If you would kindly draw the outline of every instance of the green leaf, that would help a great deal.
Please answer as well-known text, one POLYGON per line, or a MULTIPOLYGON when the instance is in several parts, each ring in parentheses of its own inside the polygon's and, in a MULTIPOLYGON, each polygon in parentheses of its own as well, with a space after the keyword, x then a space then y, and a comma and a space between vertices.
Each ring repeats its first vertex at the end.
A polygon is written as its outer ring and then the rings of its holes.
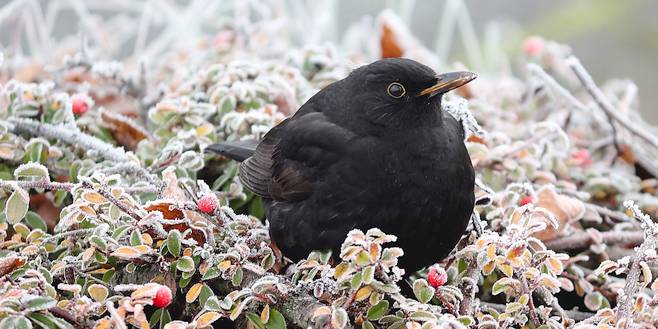
POLYGON ((116 240, 117 240, 125 234, 127 230, 132 226, 129 225, 124 225, 117 227, 112 234, 112 238, 116 240))
POLYGON ((131 234, 130 239, 130 245, 133 246, 137 246, 142 244, 141 233, 139 230, 140 229, 134 229, 131 234))
POLYGON ((29 195, 26 191, 21 188, 18 188, 11 194, 7 201, 5 208, 5 214, 8 224, 15 224, 19 222, 24 218, 27 213, 29 204, 29 195))
POLYGON ((47 269, 43 267, 39 267, 38 270, 44 277, 44 278, 48 284, 52 284, 53 280, 53 278, 51 272, 47 269))
POLYGON ((352 278, 350 284, 352 290, 355 290, 361 286, 362 282, 362 272, 357 272, 352 278))
POLYGON ((29 162, 30 163, 23 164, 16 168, 14 172, 14 176, 18 179, 23 178, 29 178, 33 180, 43 179, 45 178, 49 178, 49 173, 47 168, 39 163, 29 162))
POLYGON ((227 94, 220 100, 218 105, 220 113, 228 113, 234 111, 237 105, 237 100, 235 96, 231 94, 227 94))
POLYGON ((47 225, 43 219, 42 220, 41 216, 34 212, 30 211, 28 211, 25 217, 25 222, 26 220, 27 225, 34 229, 40 229, 45 232, 47 232, 47 225))
POLYGON ((34 312, 27 315, 27 317, 35 324, 45 329, 56 328, 55 322, 53 320, 53 316, 50 314, 44 314, 36 312, 34 312))
POLYGON ((22 316, 13 316, 5 318, 1 321, 0 322, 0 329, 32 329, 32 324, 26 317, 22 316))
POLYGON ((191 281, 193 276, 193 272, 183 272, 183 276, 179 281, 179 288, 184 288, 188 286, 191 281), (191 273, 189 276, 185 277, 184 275, 190 273, 191 273))
POLYGON ((469 327, 475 323, 475 320, 470 316, 462 316, 458 318, 457 317, 457 321, 468 327, 469 327))
POLYGON ((245 315, 247 316, 246 317, 250 323, 254 325, 257 328, 262 329, 266 329, 265 325, 262 322, 260 318, 261 317, 254 313, 249 313, 245 315))
POLYGON ((437 320, 436 316, 431 313, 432 312, 424 311, 415 311, 410 315, 409 319, 416 321, 435 321, 437 320))
POLYGON ((232 278, 232 283, 234 286, 238 286, 241 284, 243 276, 243 271, 241 267, 238 267, 232 278))
POLYGON ((346 327, 346 326, 349 321, 349 317, 346 311, 342 308, 336 308, 332 310, 331 319, 331 327, 334 328, 341 329, 346 327))
POLYGON ((492 289, 492 295, 497 295, 504 291, 517 280, 509 278, 501 278, 493 284, 492 289))
POLYGON ((425 304, 430 301, 433 297, 435 292, 434 288, 429 286, 426 280, 422 279, 416 279, 413 284, 413 290, 414 294, 418 301, 425 304))
POLYGON ((378 303, 370 307, 367 312, 367 317, 368 319, 373 321, 381 319, 382 317, 388 313, 389 307, 389 302, 386 300, 382 300, 378 303))
POLYGON ((162 315, 162 313, 164 309, 160 308, 159 308, 155 310, 155 311, 151 316, 149 320, 149 325, 152 329, 156 324, 158 324, 162 315))
POLYGON ((169 251, 172 255, 176 257, 180 255, 181 247, 181 232, 176 229, 169 231, 169 235, 167 239, 167 247, 169 251))
POLYGON ((103 274, 102 279, 103 282, 109 283, 112 279, 112 278, 116 272, 114 269, 111 269, 109 270, 103 274))
POLYGON ((361 328, 364 329, 375 329, 374 325, 369 321, 365 320, 367 321, 364 321, 361 328))
POLYGON ((587 294, 586 295, 584 299, 584 303, 587 308, 593 311, 596 311, 603 307, 603 300, 605 300, 605 297, 599 292, 591 292, 587 294))
POLYGON ((238 167, 238 165, 234 162, 230 162, 230 163, 224 171, 221 176, 216 179, 213 184, 211 189, 215 191, 219 190, 236 175, 238 167))
POLYGON ((69 177, 71 178, 71 182, 74 183, 78 183, 78 175, 83 162, 77 160, 72 163, 69 169, 69 177))
POLYGON ((360 266, 364 266, 370 264, 371 261, 370 256, 367 252, 362 250, 358 253, 356 258, 355 261, 356 265, 360 266))
POLYGON ((171 314, 170 316, 169 310, 165 309, 164 308, 160 321, 160 325, 163 329, 165 325, 172 321, 171 314))
POLYGON ((67 191, 61 190, 59 190, 54 192, 54 198, 53 203, 56 207, 60 207, 63 205, 66 198, 69 194, 67 191))
POLYGON ((26 295, 21 298, 21 302, 28 311, 32 312, 39 311, 47 309, 56 306, 56 300, 52 298, 43 296, 30 295, 26 295))
POLYGON ((176 268, 181 271, 184 272, 192 272, 195 270, 195 266, 194 262, 192 258, 188 256, 183 256, 177 261, 176 268))
POLYGON ((107 249, 107 245, 104 239, 99 236, 95 235, 90 238, 90 244, 94 246, 98 249, 102 251, 106 251, 107 249))
POLYGON ((210 296, 203 305, 206 310, 215 311, 222 311, 222 308, 220 307, 220 303, 217 297, 217 296, 212 295, 214 296, 210 296))
POLYGON ((275 309, 270 309, 270 313, 268 322, 264 325, 268 329, 286 329, 287 327, 285 319, 281 313, 275 309))
POLYGON ((43 143, 46 141, 42 142, 31 143, 26 150, 25 158, 30 162, 41 163, 45 163, 47 159, 48 149, 47 145, 43 143))
POLYGON ((505 312, 508 313, 514 313, 524 308, 525 305, 521 304, 517 302, 511 302, 507 304, 506 305, 505 312))
POLYGON ((364 268, 362 272, 363 274, 363 282, 366 284, 370 284, 374 279, 375 267, 373 266, 369 266, 365 268, 364 268))
POLYGON ((215 267, 211 267, 211 268, 207 270, 207 272, 203 275, 202 280, 208 280, 213 279, 217 277, 221 274, 219 270, 215 267))
POLYGON ((205 305, 205 304, 210 297, 214 296, 214 293, 210 287, 205 284, 204 284, 199 295, 199 301, 200 305, 205 305))
POLYGON ((264 209, 263 201, 261 197, 254 197, 251 202, 249 208, 249 213, 253 216, 259 219, 263 219, 265 214, 264 209))
POLYGON ((121 214, 121 210, 120 209, 117 205, 113 204, 112 203, 109 207, 108 212, 110 217, 113 221, 118 220, 121 214))

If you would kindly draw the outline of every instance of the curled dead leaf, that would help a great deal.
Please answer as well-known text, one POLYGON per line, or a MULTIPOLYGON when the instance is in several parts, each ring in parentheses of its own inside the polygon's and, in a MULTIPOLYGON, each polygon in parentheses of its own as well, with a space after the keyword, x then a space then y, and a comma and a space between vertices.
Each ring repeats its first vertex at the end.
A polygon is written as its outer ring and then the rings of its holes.
MULTIPOLYGON (((183 211, 175 207, 173 203, 161 200, 152 202, 145 206, 145 209, 150 212, 156 211, 161 212, 165 220, 176 220, 185 218, 189 218, 183 211)), ((195 240, 198 245, 203 245, 206 240, 206 235, 204 231, 195 225, 189 225, 186 223, 169 224, 163 223, 164 230, 168 232, 175 229, 181 232, 185 232, 188 228, 192 231, 184 238, 190 238, 195 240)), ((156 232, 150 230, 146 232, 152 236, 157 236, 156 232)))
POLYGON ((396 37, 392 29, 385 23, 381 25, 381 35, 380 39, 381 55, 382 58, 401 57, 403 53, 401 46, 397 43, 396 37))
MULTIPOLYGON (((535 205, 546 209, 553 214, 560 224, 557 228, 549 226, 534 235, 542 241, 550 240, 557 237, 567 227, 573 223, 583 218, 586 212, 586 208, 584 203, 577 199, 556 193, 551 187, 544 187, 537 192, 535 205)), ((535 214, 535 216, 544 216, 539 214, 535 214)))
POLYGON ((2 257, 0 260, 0 278, 10 273, 16 269, 26 264, 26 258, 15 255, 9 255, 11 256, 2 257))
POLYGON ((127 116, 105 110, 101 110, 100 112, 102 120, 108 127, 114 139, 121 145, 125 147, 129 150, 135 150, 139 142, 144 139, 147 138, 148 134, 144 129, 135 123, 133 119, 127 116))

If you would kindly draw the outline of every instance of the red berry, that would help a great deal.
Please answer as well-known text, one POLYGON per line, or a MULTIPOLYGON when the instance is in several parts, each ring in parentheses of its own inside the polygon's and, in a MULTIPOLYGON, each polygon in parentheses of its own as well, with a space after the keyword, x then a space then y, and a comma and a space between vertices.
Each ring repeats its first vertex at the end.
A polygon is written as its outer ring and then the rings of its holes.
POLYGON ((77 115, 82 115, 88 111, 89 107, 88 101, 87 103, 88 98, 86 95, 80 94, 76 94, 71 97, 72 105, 72 112, 77 115))
POLYGON ((218 201, 215 195, 213 194, 206 194, 199 199, 197 204, 199 211, 209 214, 215 213, 214 212, 218 206, 218 201))
POLYGON ((167 306, 171 303, 172 298, 172 294, 171 290, 167 286, 161 285, 160 285, 153 299, 153 306, 157 307, 158 308, 163 308, 167 306))
POLYGON ((532 56, 541 53, 544 49, 545 44, 544 43, 544 39, 540 37, 534 36, 526 39, 523 45, 523 49, 525 53, 532 56))
POLYGON ((534 202, 534 200, 532 196, 525 196, 519 201, 519 205, 522 206, 529 204, 534 202))
POLYGON ((432 266, 429 271, 427 275, 427 278, 428 282, 431 286, 436 288, 444 285, 447 281, 447 275, 446 271, 442 268, 437 266, 432 266))

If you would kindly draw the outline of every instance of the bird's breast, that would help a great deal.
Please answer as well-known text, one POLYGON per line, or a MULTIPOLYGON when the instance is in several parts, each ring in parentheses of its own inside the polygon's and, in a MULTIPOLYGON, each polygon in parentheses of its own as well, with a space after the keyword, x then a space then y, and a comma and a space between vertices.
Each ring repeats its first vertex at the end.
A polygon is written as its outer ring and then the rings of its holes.
POLYGON ((342 174, 346 178, 345 183, 363 191, 361 197, 380 202, 384 200, 389 204, 401 208, 431 207, 429 200, 439 201, 446 192, 447 184, 465 169, 466 164, 470 165, 470 159, 459 151, 459 144, 454 147, 448 147, 435 132, 427 131, 408 138, 400 137, 392 140, 384 139, 359 141, 345 160, 349 165, 343 167, 350 171, 342 174))

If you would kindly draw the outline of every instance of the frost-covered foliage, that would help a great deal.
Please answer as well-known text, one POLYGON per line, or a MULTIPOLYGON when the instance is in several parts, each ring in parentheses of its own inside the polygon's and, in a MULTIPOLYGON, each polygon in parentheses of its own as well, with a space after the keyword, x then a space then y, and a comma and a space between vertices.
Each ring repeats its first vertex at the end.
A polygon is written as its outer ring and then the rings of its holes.
POLYGON ((479 71, 481 78, 445 97, 444 108, 462 122, 478 181, 472 226, 451 255, 423 273, 406 273, 396 265, 404 251, 395 246, 396 238, 377 229, 349 232, 338 256, 315 252, 297 264, 289 264, 270 242, 261 200, 243 188, 236 176, 236 163, 203 153, 206 146, 221 140, 258 139, 322 87, 345 76, 352 68, 382 56, 406 55, 433 65, 438 70, 462 69, 464 65, 440 66, 436 55, 422 46, 390 11, 373 21, 363 21, 349 29, 342 49, 330 45, 290 48, 275 19, 262 18, 246 29, 242 20, 224 26, 212 37, 196 36, 196 47, 164 49, 158 61, 129 70, 123 63, 94 58, 86 47, 44 67, 5 53, 0 60, 0 228, 0 328, 149 328, 199 328, 229 326, 256 328, 314 327, 331 328, 654 328, 658 320, 656 267, 658 228, 652 219, 658 215, 655 132, 637 116, 637 90, 631 81, 612 80, 599 89, 567 47, 537 38, 528 39, 515 74, 503 67, 479 71))

